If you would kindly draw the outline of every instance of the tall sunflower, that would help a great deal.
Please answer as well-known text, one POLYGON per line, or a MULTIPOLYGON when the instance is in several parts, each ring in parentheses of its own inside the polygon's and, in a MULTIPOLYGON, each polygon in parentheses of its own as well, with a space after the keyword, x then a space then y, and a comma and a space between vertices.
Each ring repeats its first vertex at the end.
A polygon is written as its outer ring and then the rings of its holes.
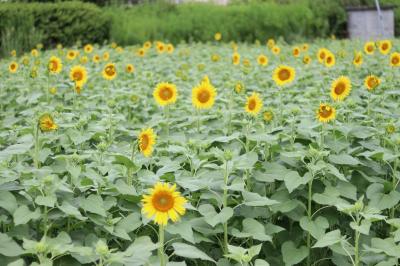
POLYGON ((196 86, 192 89, 192 105, 198 109, 208 109, 212 107, 215 101, 216 94, 217 96, 216 89, 208 82, 200 82, 200 84, 196 86))
POLYGON ((236 52, 232 55, 232 63, 235 65, 239 65, 240 63, 240 54, 236 52))
POLYGON ((164 53, 166 50, 166 45, 162 42, 158 42, 156 46, 156 49, 159 54, 164 53))
POLYGON ((331 96, 334 101, 341 101, 345 99, 350 93, 351 89, 351 82, 349 78, 345 76, 340 76, 339 78, 334 81, 333 82, 331 86, 331 96))
POLYGON ((306 66, 307 65, 311 63, 311 57, 309 55, 305 55, 303 58, 303 62, 306 66))
POLYGON ((154 219, 154 222, 162 226, 166 226, 170 218, 174 222, 178 221, 180 217, 185 214, 185 205, 187 201, 184 197, 182 197, 179 191, 176 191, 176 185, 171 186, 165 183, 158 182, 150 191, 149 195, 144 195, 142 200, 143 204, 142 211, 148 219, 154 219))
POLYGON ((18 67, 19 67, 17 62, 14 61, 10 63, 8 68, 10 73, 16 73, 18 69, 18 67))
POLYGON ((291 66, 279 65, 274 71, 273 75, 273 79, 278 86, 283 86, 287 84, 289 84, 294 81, 295 76, 295 72, 294 68, 290 67, 291 66))
POLYGON ((61 72, 62 70, 63 65, 62 64, 61 59, 55 56, 51 56, 48 63, 48 68, 49 72, 53 74, 57 74, 61 72))
POLYGON ((90 44, 86 44, 84 47, 84 49, 85 53, 89 54, 93 52, 93 46, 90 44))
POLYGON ((317 57, 319 62, 321 63, 325 63, 325 59, 326 55, 330 52, 328 49, 324 48, 320 48, 317 53, 317 57))
POLYGON ((80 86, 81 86, 87 82, 87 73, 86 68, 80 65, 76 65, 71 68, 69 76, 70 76, 70 79, 80 86))
POLYGON ((272 39, 268 39, 267 44, 268 48, 272 49, 275 45, 276 44, 274 39, 270 38, 272 39))
POLYGON ((261 111, 263 104, 259 94, 254 92, 253 92, 251 96, 247 97, 246 105, 245 106, 245 111, 251 115, 255 116, 261 111))
POLYGON ((329 68, 335 65, 336 61, 335 55, 332 52, 328 51, 327 50, 325 57, 325 66, 329 68))
POLYGON ((143 48, 146 49, 150 49, 152 45, 151 41, 147 41, 143 44, 143 48))
POLYGON ((67 53, 66 58, 69 60, 73 60, 77 57, 78 53, 77 51, 73 50, 69 50, 67 53))
POLYGON ((276 45, 272 47, 272 50, 273 54, 278 55, 279 55, 281 50, 279 46, 276 45))
POLYGON ((216 32, 218 33, 215 33, 214 38, 216 41, 220 41, 222 38, 222 34, 220 32, 216 32))
POLYGON ((390 57, 390 65, 394 67, 399 67, 400 65, 400 53, 396 52, 395 52, 391 54, 390 57))
POLYGON ((153 92, 153 96, 159 106, 164 106, 176 103, 177 98, 177 90, 176 85, 175 85, 171 83, 164 82, 157 84, 157 85, 153 92))
POLYGON ((116 67, 114 63, 107 63, 105 67, 103 69, 102 74, 103 78, 110 81, 114 79, 117 75, 116 67))
POLYGON ((173 44, 167 44, 166 46, 166 50, 168 54, 172 54, 174 52, 174 48, 173 44))
POLYGON ((127 64, 125 68, 126 73, 133 73, 135 70, 135 68, 133 64, 127 64))
POLYGON ((139 57, 144 57, 146 54, 146 49, 145 48, 141 48, 137 50, 136 53, 139 57))
POLYGON ((300 51, 301 51, 299 47, 298 48, 297 46, 293 48, 292 53, 294 57, 299 57, 300 55, 300 51))
POLYGON ((381 53, 385 55, 389 53, 392 47, 392 42, 389 40, 383 40, 378 42, 378 46, 381 53))
POLYGON ((138 137, 139 147, 140 152, 146 157, 150 157, 152 155, 154 146, 156 142, 156 135, 151 127, 146 129, 143 129, 140 133, 138 137))
POLYGON ((375 48, 375 43, 373 42, 366 42, 364 45, 364 52, 369 55, 370 55, 374 54, 375 48))
POLYGON ((325 103, 321 103, 319 107, 316 112, 316 118, 321 122, 326 123, 336 118, 336 109, 333 107, 325 103))
POLYGON ((267 56, 263 55, 265 54, 261 54, 257 57, 257 61, 259 65, 264 66, 268 65, 268 60, 267 56))
POLYGON ((381 81, 380 81, 379 77, 378 77, 374 75, 370 75, 365 78, 364 83, 365 87, 370 91, 373 90, 380 85, 381 81))
POLYGON ((110 56, 109 52, 104 52, 102 56, 103 60, 103 61, 107 62, 109 60, 110 56))
POLYGON ((38 123, 39 127, 42 132, 49 132, 58 129, 58 125, 55 123, 53 118, 50 114, 46 113, 39 117, 39 121, 38 123))

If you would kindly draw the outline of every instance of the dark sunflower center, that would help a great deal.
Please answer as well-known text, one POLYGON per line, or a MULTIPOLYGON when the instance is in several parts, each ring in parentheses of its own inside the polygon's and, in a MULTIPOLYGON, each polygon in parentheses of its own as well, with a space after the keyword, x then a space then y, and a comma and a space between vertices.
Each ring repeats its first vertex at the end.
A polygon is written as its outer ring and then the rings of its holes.
POLYGON ((115 72, 115 67, 113 66, 107 66, 105 70, 105 71, 108 76, 112 76, 115 75, 116 71, 115 72))
POLYGON ((382 46, 382 50, 387 50, 388 48, 388 44, 387 43, 383 43, 382 46))
POLYGON ((54 60, 50 62, 50 70, 52 71, 56 71, 58 69, 58 65, 57 61, 54 60))
POLYGON ((368 82, 368 86, 371 88, 373 88, 377 86, 378 84, 376 83, 378 83, 376 79, 374 78, 369 78, 367 84, 368 82))
POLYGON ((208 102, 211 96, 209 92, 206 90, 202 90, 200 93, 199 92, 197 97, 199 102, 204 103, 208 102))
POLYGON ((283 69, 279 71, 278 76, 280 80, 284 81, 289 79, 290 77, 290 71, 286 69, 283 69))
POLYGON ((400 59, 398 58, 400 57, 396 57, 396 56, 392 58, 392 64, 397 65, 398 64, 400 59))
POLYGON ((141 138, 140 145, 141 150, 146 150, 149 145, 149 136, 145 134, 145 136, 144 134, 141 138))
POLYGON ((341 95, 345 90, 346 89, 346 85, 342 82, 339 82, 336 86, 334 90, 337 95, 341 95))
POLYGON ((75 81, 81 81, 83 79, 83 75, 81 71, 76 71, 73 73, 73 77, 75 81))
POLYGON ((320 58, 323 59, 325 58, 325 52, 321 52, 320 54, 320 58))
POLYGON ((174 205, 174 199, 171 194, 165 191, 161 191, 159 192, 153 196, 152 203, 154 207, 157 211, 166 212, 172 209, 174 205))
POLYGON ((371 45, 367 46, 367 50, 368 52, 372 52, 373 51, 373 47, 374 46, 371 45))
POLYGON ((255 109, 257 104, 256 105, 256 100, 255 99, 251 99, 248 104, 249 111, 250 109, 251 111, 255 109))
POLYGON ((16 69, 16 65, 15 64, 11 64, 11 69, 14 70, 16 69))
POLYGON ((332 109, 330 108, 325 107, 327 106, 322 106, 320 109, 319 113, 321 117, 326 118, 330 117, 332 113, 332 109))
POLYGON ((168 87, 165 87, 161 89, 159 93, 160 98, 164 100, 168 100, 172 98, 173 94, 172 90, 168 87))

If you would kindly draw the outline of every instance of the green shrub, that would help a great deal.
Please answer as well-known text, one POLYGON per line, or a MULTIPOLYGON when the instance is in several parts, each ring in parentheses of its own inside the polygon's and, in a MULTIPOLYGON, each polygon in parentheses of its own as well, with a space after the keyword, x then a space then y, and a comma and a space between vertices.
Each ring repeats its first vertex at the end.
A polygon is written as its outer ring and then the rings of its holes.
POLYGON ((9 48, 7 43, 18 42, 20 38, 24 39, 28 39, 13 47, 14 49, 25 50, 32 48, 33 42, 39 40, 46 46, 51 46, 61 42, 64 45, 72 45, 78 41, 85 42, 102 42, 109 37, 110 26, 110 20, 101 9, 92 4, 77 2, 61 2, 59 3, 8 3, 0 4, 0 27, 1 41, 0 46, 3 53, 9 48), (35 36, 39 36, 39 38, 32 38, 32 31, 35 36), (13 35, 9 33, 17 33, 18 37, 13 35), (8 35, 14 39, 9 41, 8 35))
POLYGON ((224 40, 247 41, 251 42, 257 39, 262 41, 267 38, 280 36, 288 41, 312 35, 311 28, 313 17, 311 10, 305 4, 279 5, 273 3, 221 6, 210 4, 191 3, 191 4, 172 5, 168 4, 149 5, 147 4, 135 6, 131 8, 113 7, 105 9, 113 18, 111 38, 120 44, 142 43, 147 40, 161 39, 176 43, 182 40, 189 41, 207 41, 211 39, 215 32, 221 32, 224 40))

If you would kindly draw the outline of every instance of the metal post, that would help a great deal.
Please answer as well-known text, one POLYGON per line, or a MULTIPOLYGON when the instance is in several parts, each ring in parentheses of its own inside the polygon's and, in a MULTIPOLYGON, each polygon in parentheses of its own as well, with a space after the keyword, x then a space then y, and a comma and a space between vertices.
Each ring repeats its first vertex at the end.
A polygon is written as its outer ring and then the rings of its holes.
POLYGON ((378 16, 380 24, 381 37, 385 36, 384 35, 384 26, 382 14, 380 6, 379 0, 375 0, 377 10, 378 14, 378 16))

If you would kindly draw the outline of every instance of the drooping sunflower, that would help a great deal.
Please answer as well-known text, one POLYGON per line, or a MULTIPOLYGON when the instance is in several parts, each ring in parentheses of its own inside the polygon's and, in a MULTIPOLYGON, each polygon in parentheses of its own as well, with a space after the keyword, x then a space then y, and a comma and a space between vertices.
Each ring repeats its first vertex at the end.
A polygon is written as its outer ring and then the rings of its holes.
POLYGON ((300 53, 300 48, 296 46, 296 47, 293 48, 292 52, 294 57, 299 57, 300 53))
POLYGON ((117 75, 116 67, 114 63, 108 63, 103 69, 102 74, 103 78, 110 81, 114 79, 117 75))
POLYGON ((317 57, 319 62, 322 63, 326 62, 325 61, 325 58, 326 56, 329 52, 329 50, 325 48, 320 48, 317 53, 317 57))
POLYGON ((146 49, 142 48, 141 48, 137 50, 136 54, 140 57, 144 57, 146 53, 146 49))
POLYGON ((153 152, 153 149, 156 142, 156 135, 153 130, 152 128, 148 128, 144 129, 140 132, 138 137, 139 149, 142 154, 146 157, 150 157, 153 152))
POLYGON ((76 83, 77 85, 81 86, 87 82, 87 73, 86 68, 80 65, 76 65, 72 67, 70 71, 70 79, 76 83))
POLYGON ((218 62, 220 60, 220 56, 218 54, 214 54, 211 56, 211 60, 214 62, 218 62))
POLYGON ((305 55, 303 58, 303 62, 306 66, 307 65, 311 63, 311 57, 309 55, 305 55))
POLYGON ((390 65, 393 67, 399 67, 400 65, 400 53, 396 52, 395 52, 390 55, 390 65))
POLYGON ((364 83, 365 87, 370 91, 373 90, 380 85, 381 81, 378 76, 373 75, 370 75, 365 78, 364 83))
POLYGON ((247 97, 247 99, 245 107, 245 111, 249 114, 255 116, 261 111, 263 105, 263 101, 261 99, 259 94, 254 92, 253 92, 251 96, 247 97))
POLYGON ((192 103, 195 108, 200 109, 208 109, 212 107, 215 101, 216 94, 216 89, 208 82, 200 82, 200 84, 199 84, 192 89, 192 103))
POLYGON ((174 52, 174 48, 173 44, 167 44, 166 46, 166 50, 168 54, 172 54, 174 52))
POLYGON ((104 52, 102 56, 103 57, 103 61, 107 62, 109 60, 110 56, 109 52, 104 52))
POLYGON ((276 45, 272 47, 272 50, 273 54, 278 55, 279 55, 281 50, 279 46, 276 45))
POLYGON ((358 67, 362 65, 363 61, 362 53, 361 52, 357 52, 354 57, 353 62, 354 65, 358 67))
POLYGON ((375 48, 375 43, 373 42, 366 42, 364 45, 364 52, 369 55, 370 55, 374 54, 375 48))
POLYGON ((378 46, 381 53, 381 54, 385 55, 389 53, 392 47, 392 42, 389 40, 381 40, 383 41, 379 41, 378 46))
POLYGON ((93 46, 90 44, 86 44, 84 47, 84 49, 85 53, 89 54, 93 52, 93 46))
POLYGON ((126 73, 133 73, 135 70, 135 68, 133 64, 127 64, 125 68, 126 73))
POLYGON ((237 81, 234 87, 235 92, 239 94, 244 91, 245 88, 243 83, 241 81, 237 81))
POLYGON ((51 56, 48 63, 48 68, 49 72, 53 74, 57 74, 61 72, 63 67, 61 59, 55 56, 51 56))
POLYGON ((182 197, 179 191, 176 191, 176 185, 171 186, 166 183, 159 182, 149 191, 149 195, 144 195, 142 200, 143 206, 142 211, 148 219, 154 219, 155 223, 161 226, 166 226, 170 218, 174 222, 179 220, 180 216, 184 215, 186 210, 185 205, 187 201, 184 197, 182 197))
POLYGON ((319 107, 316 112, 316 118, 321 122, 326 123, 336 118, 336 109, 332 106, 329 105, 325 103, 321 103, 319 107))
POLYGON ((9 67, 9 72, 12 73, 16 73, 18 69, 18 67, 19 67, 17 62, 13 61, 15 62, 12 62, 10 63, 8 69, 9 67))
POLYGON ((50 114, 46 113, 39 117, 39 127, 42 132, 49 132, 58 129, 58 125, 55 123, 53 118, 50 114))
POLYGON ((325 58, 325 66, 329 68, 335 65, 336 61, 335 55, 332 52, 328 51, 327 52, 325 58))
POLYGON ((53 87, 49 88, 49 93, 53 95, 55 95, 57 92, 57 88, 56 87, 53 87))
POLYGON ((159 106, 164 106, 176 103, 177 98, 177 90, 176 85, 175 85, 171 83, 164 82, 157 84, 157 85, 153 92, 153 96, 159 106))
POLYGON ((66 59, 67 58, 69 60, 74 60, 77 56, 78 55, 77 51, 71 50, 70 49, 67 53, 66 59))
POLYGON ((257 57, 257 61, 259 65, 264 66, 268 65, 268 60, 267 56, 263 55, 265 54, 261 54, 257 57))
POLYGON ((263 117, 264 121, 268 122, 272 121, 274 116, 272 111, 270 110, 268 110, 263 113, 263 117))
POLYGON ((294 81, 295 76, 295 72, 294 68, 290 67, 291 66, 279 65, 274 71, 273 75, 273 79, 278 86, 283 86, 287 84, 289 84, 294 81))
POLYGON ((236 52, 232 55, 232 63, 235 65, 239 65, 240 63, 240 54, 236 52))
POLYGON ((216 41, 220 41, 222 38, 222 34, 220 32, 216 32, 218 33, 215 33, 214 38, 216 41))
POLYGON ((243 65, 246 67, 250 67, 251 65, 250 60, 246 58, 244 59, 243 60, 243 65))
POLYGON ((349 78, 345 76, 340 76, 339 78, 334 81, 333 82, 331 86, 331 96, 334 101, 341 101, 345 99, 350 93, 351 89, 351 82, 349 78))

